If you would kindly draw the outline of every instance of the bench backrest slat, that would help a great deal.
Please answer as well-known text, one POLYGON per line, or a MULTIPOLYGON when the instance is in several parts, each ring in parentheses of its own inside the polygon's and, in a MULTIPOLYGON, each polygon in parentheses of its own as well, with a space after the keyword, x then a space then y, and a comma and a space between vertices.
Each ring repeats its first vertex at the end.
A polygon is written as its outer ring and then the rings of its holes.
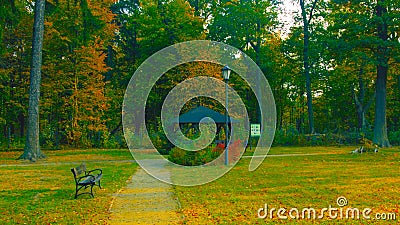
POLYGON ((80 166, 73 168, 71 170, 76 180, 76 177, 82 174, 85 174, 86 176, 86 166, 83 162, 80 166))

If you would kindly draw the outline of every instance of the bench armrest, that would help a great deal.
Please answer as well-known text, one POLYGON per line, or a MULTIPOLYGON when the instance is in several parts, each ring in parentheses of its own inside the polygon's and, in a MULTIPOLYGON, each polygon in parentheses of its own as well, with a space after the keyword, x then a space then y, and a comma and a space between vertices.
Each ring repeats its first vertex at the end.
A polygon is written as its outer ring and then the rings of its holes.
POLYGON ((88 175, 95 171, 99 171, 100 172, 96 175, 98 175, 102 174, 102 169, 93 169, 95 170, 91 170, 87 172, 88 175))

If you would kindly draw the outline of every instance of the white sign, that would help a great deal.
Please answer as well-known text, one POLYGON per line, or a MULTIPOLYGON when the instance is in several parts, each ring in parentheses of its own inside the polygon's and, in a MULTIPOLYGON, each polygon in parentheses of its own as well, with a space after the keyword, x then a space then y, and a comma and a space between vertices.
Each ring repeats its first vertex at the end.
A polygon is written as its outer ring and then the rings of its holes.
POLYGON ((260 124, 251 124, 251 136, 260 136, 260 124))

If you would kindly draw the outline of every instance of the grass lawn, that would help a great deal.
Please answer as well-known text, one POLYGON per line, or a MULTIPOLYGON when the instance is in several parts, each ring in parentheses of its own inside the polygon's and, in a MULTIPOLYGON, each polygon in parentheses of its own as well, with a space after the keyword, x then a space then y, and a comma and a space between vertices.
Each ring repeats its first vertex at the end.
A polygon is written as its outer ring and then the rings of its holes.
POLYGON ((126 181, 133 174, 137 167, 137 164, 127 161, 133 159, 128 150, 61 150, 59 151, 44 151, 48 158, 44 160, 33 163, 15 160, 22 152, 0 152, 0 187, 0 224, 106 224, 109 216, 108 210, 114 194, 119 189, 126 185, 126 181), (79 196, 77 200, 74 199, 75 187, 73 176, 70 169, 78 165, 85 160, 88 169, 101 168, 103 171, 102 185, 104 189, 94 188, 95 199, 88 195, 79 196))
MULTIPOLYGON (((255 172, 248 172, 249 158, 241 159, 231 171, 216 181, 196 187, 174 187, 174 191, 181 204, 180 214, 184 217, 182 224, 268 224, 272 223, 285 224, 398 224, 400 217, 400 148, 384 149, 378 153, 350 154, 351 147, 279 147, 271 149, 270 155, 321 153, 321 155, 295 156, 280 156, 267 158, 255 172), (343 207, 344 211, 350 207, 362 210, 367 207, 372 209, 371 218, 377 213, 396 213, 397 220, 386 221, 355 219, 329 220, 326 212, 324 220, 297 219, 282 220, 277 218, 276 210, 273 218, 258 219, 257 214, 258 209, 268 204, 268 209, 284 207, 288 210, 292 208, 302 209, 312 207, 319 213, 322 208, 337 207, 336 199, 340 196, 347 197, 348 205, 343 207)), ((107 224, 110 215, 108 211, 114 193, 124 186, 126 181, 136 170, 137 164, 130 162, 132 157, 128 150, 63 150, 61 151, 46 151, 47 159, 34 163, 15 160, 22 152, 0 152, 0 224, 107 224), (70 169, 84 160, 89 168, 102 168, 104 175, 102 182, 103 189, 94 188, 95 198, 84 195, 75 200, 73 176, 70 169)))
POLYGON ((356 154, 349 154, 351 147, 336 148, 332 147, 287 147, 272 148, 269 154, 336 153, 331 155, 276 157, 267 158, 255 172, 248 172, 249 159, 241 159, 231 171, 221 178, 213 182, 198 187, 175 187, 175 192, 181 203, 181 212, 184 217, 184 224, 268 224, 272 223, 295 224, 308 224, 312 223, 323 224, 397 224, 400 220, 400 148, 383 149, 378 153, 356 154), (339 196, 347 197, 348 205, 342 208, 343 212, 349 208, 358 208, 361 212, 366 208, 372 208, 371 218, 375 218, 376 213, 396 213, 397 221, 390 221, 357 219, 328 220, 328 213, 322 220, 296 219, 278 219, 275 210, 273 218, 258 219, 257 210, 267 204, 269 209, 283 207, 287 209, 296 208, 300 211, 304 208, 314 208, 318 213, 321 209, 331 207, 339 208, 336 201, 339 196))

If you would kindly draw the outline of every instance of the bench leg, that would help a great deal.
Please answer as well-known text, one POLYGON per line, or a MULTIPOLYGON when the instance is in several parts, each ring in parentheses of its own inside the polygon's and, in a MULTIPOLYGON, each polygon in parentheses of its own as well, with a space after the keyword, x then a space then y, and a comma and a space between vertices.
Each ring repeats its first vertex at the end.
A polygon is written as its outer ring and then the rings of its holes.
POLYGON ((90 193, 93 198, 94 198, 93 192, 93 188, 94 184, 92 185, 91 186, 91 192, 90 193))
POLYGON ((78 190, 79 192, 78 186, 76 186, 75 199, 77 199, 78 195, 78 190))
POLYGON ((77 197, 83 194, 89 194, 94 198, 93 190, 93 186, 96 184, 92 183, 94 184, 90 184, 83 186, 76 186, 75 199, 77 199, 77 197), (86 191, 86 192, 79 193, 80 190, 82 189, 86 190, 90 185, 91 191, 90 189, 90 193, 86 191))

